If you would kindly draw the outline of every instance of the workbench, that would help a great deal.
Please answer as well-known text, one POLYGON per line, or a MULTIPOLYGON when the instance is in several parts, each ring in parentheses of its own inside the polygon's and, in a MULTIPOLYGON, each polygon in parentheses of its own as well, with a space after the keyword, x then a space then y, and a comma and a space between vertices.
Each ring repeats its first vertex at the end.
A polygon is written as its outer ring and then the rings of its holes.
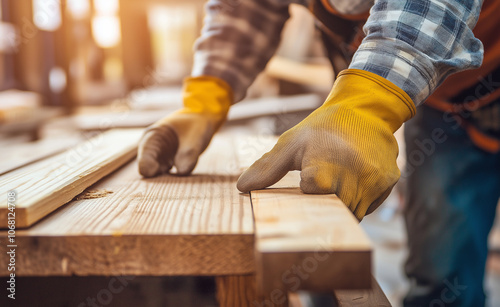
MULTIPOLYGON (((236 180, 243 170, 270 148, 276 139, 262 136, 244 137, 227 134, 216 136, 207 150, 201 157, 193 174, 185 177, 169 175, 145 179, 138 174, 136 161, 132 160, 110 175, 100 180, 71 201, 28 228, 16 230, 16 276, 216 276, 218 300, 221 306, 299 306, 298 302, 290 292, 298 290, 327 291, 336 296, 339 306, 391 306, 371 274, 371 247, 354 218, 334 195, 304 195, 298 190, 298 173, 291 173, 270 189, 243 194, 236 189, 236 180), (308 275, 296 274, 290 277, 298 278, 298 282, 286 282, 287 272, 301 264, 308 275)), ((6 230, 0 232, 0 263, 8 263, 6 230)), ((2 265, 0 273, 3 277, 9 275, 6 266, 2 265)))

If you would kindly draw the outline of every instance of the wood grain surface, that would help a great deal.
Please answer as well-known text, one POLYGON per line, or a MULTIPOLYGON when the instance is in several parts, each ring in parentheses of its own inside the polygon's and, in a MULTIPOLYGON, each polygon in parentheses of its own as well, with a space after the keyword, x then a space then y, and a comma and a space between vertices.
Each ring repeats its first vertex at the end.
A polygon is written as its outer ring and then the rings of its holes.
MULTIPOLYGON (((226 135, 217 135, 201 158, 192 176, 165 175, 145 180, 137 173, 137 162, 130 162, 116 172, 90 187, 76 198, 28 229, 16 231, 16 276, 79 275, 209 275, 224 276, 220 281, 228 287, 226 293, 246 291, 243 285, 248 285, 248 278, 257 271, 258 284, 262 285, 259 297, 272 297, 279 293, 301 289, 331 292, 335 288, 369 288, 371 284, 370 245, 353 216, 334 195, 304 195, 297 188, 299 181, 298 172, 292 172, 270 189, 252 192, 253 212, 250 196, 238 192, 235 184, 240 173, 274 144, 276 138, 264 136, 243 139, 226 135)), ((6 244, 0 244, 0 262, 7 263, 6 244)), ((7 268, 0 268, 0 275, 7 275, 7 268)), ((0 237, 7 237, 4 230, 0 237)))
POLYGON ((0 195, 5 195, 0 200, 0 227, 7 227, 7 217, 8 211, 7 195, 9 191, 13 191, 17 194, 15 203, 16 207, 15 213, 16 227, 25 227, 29 226, 69 201, 88 187, 113 171, 131 159, 136 155, 138 141, 143 131, 138 129, 132 130, 125 129, 123 130, 112 130, 97 136, 77 146, 52 157, 34 163, 0 176, 0 195))
POLYGON ((285 292, 277 293, 276 291, 272 297, 259 296, 256 289, 256 278, 254 274, 250 275, 230 276, 219 276, 216 278, 217 292, 217 298, 220 307, 253 307, 257 306, 276 307, 301 307, 302 305, 296 294, 288 294, 285 292))
POLYGON ((16 144, 9 145, 2 149, 0 153, 0 175, 1 175, 24 166, 41 160, 61 152, 77 144, 81 139, 77 137, 64 137, 66 138, 50 139, 50 138, 28 143, 16 144))
POLYGON ((351 212, 335 195, 307 195, 302 193, 298 187, 290 187, 292 182, 298 182, 297 173, 290 173, 273 188, 251 192, 255 221, 255 247, 257 278, 261 293, 270 293, 276 289, 287 289, 293 291, 302 289, 328 292, 332 289, 354 289, 371 288, 371 244, 351 212))
MULTIPOLYGON (((253 245, 253 218, 249 196, 239 193, 235 184, 240 172, 232 138, 216 137, 207 151, 202 156, 192 176, 180 176, 166 175, 145 180, 138 174, 136 161, 131 162, 117 172, 91 187, 68 204, 28 229, 17 232, 18 251, 17 258, 17 275, 106 275, 123 274, 146 275, 199 275, 244 274, 254 272, 253 245)), ((1 261, 7 260, 2 249, 1 261)), ((2 268, 1 274, 7 274, 6 269, 2 268)))

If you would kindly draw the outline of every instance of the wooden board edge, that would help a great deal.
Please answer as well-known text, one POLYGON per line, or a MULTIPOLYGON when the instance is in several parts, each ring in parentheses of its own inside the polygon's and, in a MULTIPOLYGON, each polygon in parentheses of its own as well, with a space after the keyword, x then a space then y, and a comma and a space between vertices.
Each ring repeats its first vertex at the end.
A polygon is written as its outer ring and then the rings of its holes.
POLYGON ((357 251, 351 252, 347 251, 337 252, 302 252, 293 254, 285 253, 260 253, 256 250, 256 271, 259 288, 259 293, 269 293, 277 289, 285 289, 288 291, 295 292, 300 290, 320 292, 329 292, 333 289, 368 289, 371 287, 372 255, 372 250, 362 251, 357 251))
POLYGON ((387 297, 374 277, 372 277, 371 284, 371 288, 363 290, 334 290, 334 296, 338 307, 348 307, 352 306, 361 307, 370 307, 374 306, 383 307, 390 307, 392 306, 387 297))
POLYGON ((137 153, 137 146, 132 146, 130 150, 115 158, 113 161, 109 161, 106 168, 101 167, 91 174, 86 177, 87 180, 81 181, 70 186, 67 186, 52 195, 44 201, 34 206, 27 208, 28 218, 26 218, 28 224, 20 227, 29 227, 60 207, 66 204, 85 190, 101 179, 112 173, 136 157, 137 153), (57 198, 61 199, 61 197, 55 195, 56 193, 64 195, 63 200, 58 203, 54 200, 57 198), (42 211, 38 210, 39 214, 35 214, 36 210, 42 207, 46 210, 42 211), (32 218, 29 217, 31 213, 32 218))
MULTIPOLYGON (((253 253, 254 238, 252 234, 230 235, 139 235, 67 236, 39 236, 29 237, 16 235, 16 276, 102 276, 125 275, 148 276, 216 275, 255 274, 255 263, 253 253)), ((8 263, 7 247, 3 244, 0 248, 0 262, 8 263)), ((0 269, 0 276, 7 276, 9 272, 6 267, 0 269)), ((1 231, 0 235, 4 236, 7 232, 1 231)))
MULTIPOLYGON (((134 158, 137 153, 137 146, 131 146, 130 149, 112 160, 108 161, 106 169, 102 167, 87 176, 86 180, 82 180, 76 184, 67 185, 62 189, 55 192, 49 197, 38 203, 33 206, 16 208, 16 228, 26 228, 31 226, 45 217, 52 212, 61 207, 70 201, 76 196, 83 192, 87 188, 97 182, 97 181, 110 174, 134 158)), ((8 227, 8 222, 7 218, 2 218, 0 221, 0 229, 4 229, 8 227)), ((0 216, 7 217, 8 208, 0 208, 0 216)))

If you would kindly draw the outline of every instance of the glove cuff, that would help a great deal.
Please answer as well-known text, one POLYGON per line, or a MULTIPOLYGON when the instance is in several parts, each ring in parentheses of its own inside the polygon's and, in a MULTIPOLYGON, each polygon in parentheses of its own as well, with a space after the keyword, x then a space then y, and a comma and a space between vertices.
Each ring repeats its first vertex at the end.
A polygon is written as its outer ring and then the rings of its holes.
POLYGON ((337 102, 346 104, 345 107, 364 112, 368 115, 377 117, 388 124, 393 133, 406 121, 412 118, 416 112, 415 106, 408 94, 388 80, 376 74, 362 70, 354 69, 348 69, 340 72, 337 78, 330 94, 327 99, 327 103, 329 102, 333 103, 337 102))
POLYGON ((184 80, 183 97, 184 108, 193 113, 203 113, 226 117, 233 100, 233 95, 231 87, 224 81, 218 78, 210 76, 202 76, 198 77, 189 77, 184 80))

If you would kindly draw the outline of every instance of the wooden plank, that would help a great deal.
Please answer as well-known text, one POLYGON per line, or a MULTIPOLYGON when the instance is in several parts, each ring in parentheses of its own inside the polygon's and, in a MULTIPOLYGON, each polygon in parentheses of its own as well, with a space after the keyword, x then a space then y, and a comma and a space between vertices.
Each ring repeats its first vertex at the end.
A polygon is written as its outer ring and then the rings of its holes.
POLYGON ((336 290, 334 293, 337 303, 336 301, 338 307, 349 307, 353 306, 360 307, 371 307, 375 306, 382 307, 391 307, 391 305, 378 283, 373 277, 372 279, 372 288, 365 290, 336 290))
MULTIPOLYGON (((0 177, 0 194, 5 196, 12 190, 16 191, 16 200, 15 215, 16 227, 26 227, 31 225, 66 203, 98 180, 109 174, 128 161, 136 155, 138 140, 142 134, 142 130, 113 130, 97 136, 78 146, 50 158, 29 165, 0 177)), ((7 220, 8 208, 7 197, 3 197, 0 201, 0 227, 7 227, 7 220)))
POLYGON ((0 101, 2 102, 0 105, 0 122, 2 125, 9 123, 29 120, 35 118, 38 113, 40 113, 40 108, 42 100, 41 95, 33 92, 14 90, 8 90, 0 92, 0 101))
POLYGON ((343 203, 334 195, 305 195, 296 187, 299 181, 297 173, 290 173, 273 188, 251 192, 255 221, 255 246, 257 277, 263 293, 269 293, 276 289, 286 289, 294 292, 300 289, 328 292, 332 289, 354 289, 371 288, 371 245, 355 218, 343 203))
MULTIPOLYGON (((132 162, 90 188, 83 194, 29 229, 15 232, 18 246, 16 257, 16 276, 71 275, 224 275, 253 273, 255 269, 253 253, 253 218, 249 196, 238 192, 236 183, 240 170, 232 138, 217 136, 207 150, 201 157, 192 176, 182 176, 167 175, 145 179, 138 174, 136 161, 132 162)), ((0 245, 0 262, 8 261, 4 245, 0 245)), ((7 268, 0 268, 0 275, 7 275, 7 268)), ((6 231, 0 233, 0 237, 6 237, 6 231)))
POLYGON ((245 100, 233 106, 229 112, 228 117, 228 122, 243 120, 257 117, 287 114, 304 111, 311 111, 319 107, 322 103, 324 98, 316 94, 305 94, 303 95, 298 95, 284 96, 260 98, 248 100, 245 100))
MULTIPOLYGON (((247 274, 254 271, 254 263, 252 251, 253 239, 251 235, 226 235, 222 234, 206 235, 162 235, 158 234, 96 235, 85 234, 61 236, 45 234, 41 235, 18 233, 16 241, 18 248, 16 252, 16 276, 114 276, 118 275, 149 276, 209 275, 230 274, 247 274)), ((1 263, 8 263, 5 244, 0 249, 3 253, 0 257, 1 263)), ((6 266, 0 270, 0 276, 8 276, 6 266)))
POLYGON ((39 130, 43 123, 50 119, 54 118, 63 114, 62 108, 56 107, 41 107, 34 111, 33 111, 31 115, 26 114, 18 116, 14 115, 7 120, 7 121, 0 124, 0 134, 6 134, 15 135, 21 133, 26 133, 31 135, 31 140, 36 140, 40 138, 39 134, 39 130))
POLYGON ((315 64, 311 64, 300 62, 282 57, 274 56, 269 62, 266 67, 266 72, 273 77, 301 84, 314 86, 324 88, 327 92, 331 89, 334 79, 334 73, 331 67, 328 63, 315 64))
MULTIPOLYGON (((103 129, 103 122, 109 127, 124 128, 129 128, 146 127, 154 123, 164 117, 168 114, 182 107, 182 100, 181 96, 176 104, 172 103, 164 105, 165 99, 173 100, 178 95, 165 89, 163 97, 164 106, 161 108, 155 104, 151 106, 157 109, 137 109, 131 110, 126 107, 118 105, 114 108, 106 107, 82 108, 79 113, 68 118, 59 119, 60 125, 66 125, 70 123, 77 126, 81 130, 85 130, 90 131, 103 129), (165 98, 165 95, 174 96, 165 98)), ((228 122, 232 122, 265 116, 269 116, 307 111, 311 111, 320 106, 324 98, 315 94, 306 94, 302 95, 269 97, 245 100, 233 106, 228 115, 228 122)), ((157 89, 137 91, 138 95, 147 95, 150 91, 155 103, 157 89)))
POLYGON ((293 299, 294 304, 289 304, 288 296, 286 292, 275 292, 273 297, 262 297, 257 294, 256 285, 256 278, 254 274, 250 275, 220 276, 216 277, 217 293, 217 298, 220 307, 255 307, 259 306, 274 307, 300 307, 300 302, 295 296, 293 299))
POLYGON ((77 144, 77 142, 82 141, 82 139, 78 137, 67 137, 63 138, 55 138, 57 139, 49 138, 37 141, 11 145, 3 149, 0 153, 0 176, 8 172, 29 164, 36 162, 61 152, 77 144))
MULTIPOLYGON (((235 183, 242 169, 271 146, 275 139, 264 136, 242 139, 219 135, 213 141, 207 152, 202 155, 193 176, 183 177, 168 175, 147 179, 141 178, 137 171, 137 162, 130 163, 111 176, 91 187, 83 194, 29 229, 17 231, 16 276, 77 275, 241 275, 255 273, 254 248, 254 232, 250 196, 237 192, 235 183)), ((302 241, 303 252, 292 254, 298 257, 289 260, 286 256, 293 253, 281 251, 276 259, 283 262, 267 269, 270 277, 276 277, 276 272, 287 272, 281 267, 286 266, 292 270, 297 261, 309 270, 309 257, 318 257, 325 266, 332 266, 335 274, 354 274, 356 270, 350 270, 349 263, 354 263, 364 272, 371 271, 365 265, 366 251, 359 251, 351 254, 347 251, 335 249, 336 245, 328 240, 331 234, 337 235, 343 231, 350 231, 349 225, 337 225, 337 212, 347 212, 341 206, 332 211, 323 208, 332 206, 331 196, 306 196, 315 203, 317 198, 328 198, 327 205, 320 201, 301 209, 301 217, 308 217, 307 221, 321 213, 321 218, 315 221, 318 231, 325 227, 330 227, 313 239, 326 240, 325 248, 318 251, 308 248, 309 240, 302 241), (333 213, 329 220, 322 215, 333 213), (339 268, 341 262, 346 268, 339 268)), ((298 184, 297 173, 292 173, 275 186, 296 197, 297 190, 288 188, 298 184)), ((292 202, 284 196, 286 208, 280 203, 276 210, 285 210, 279 216, 297 216, 297 201, 292 202)), ((310 276, 300 281, 302 287, 308 283, 313 287, 320 280, 308 272, 310 276)), ((6 245, 0 245, 0 261, 7 263, 6 245)), ((287 237, 294 236, 298 233, 292 230, 283 235, 285 242, 277 246, 283 249, 287 237)), ((347 275, 338 275, 348 281, 344 286, 353 286, 348 282, 354 277, 347 275)), ((330 293, 333 285, 329 281, 323 285, 330 293)), ((271 216, 263 220, 270 223, 277 220, 271 216)), ((8 274, 7 268, 0 268, 0 275, 8 274)), ((255 213, 262 212, 257 201, 255 213)), ((354 234, 348 233, 342 239, 348 238, 354 234)), ((273 239, 261 235, 258 239, 273 239)), ((263 254, 267 256, 273 256, 274 252, 263 254)), ((4 230, 0 236, 7 237, 4 230)), ((356 276, 357 283, 363 279, 356 276)), ((264 198, 260 205, 267 204, 264 198)), ((302 226, 294 222, 293 226, 302 226)), ((286 228, 276 227, 281 231, 286 228)))
MULTIPOLYGON (((371 244, 353 215, 335 195, 305 195, 299 190, 300 176, 299 171, 290 172, 279 182, 267 189, 251 192, 251 196, 255 221, 255 250, 257 277, 261 293, 270 293, 276 289, 286 289, 294 292, 300 289, 329 292, 333 289, 350 289, 371 288, 371 244)), ((242 169, 249 167, 262 153, 270 150, 277 141, 276 137, 265 135, 258 135, 238 140, 236 148, 242 169)))

